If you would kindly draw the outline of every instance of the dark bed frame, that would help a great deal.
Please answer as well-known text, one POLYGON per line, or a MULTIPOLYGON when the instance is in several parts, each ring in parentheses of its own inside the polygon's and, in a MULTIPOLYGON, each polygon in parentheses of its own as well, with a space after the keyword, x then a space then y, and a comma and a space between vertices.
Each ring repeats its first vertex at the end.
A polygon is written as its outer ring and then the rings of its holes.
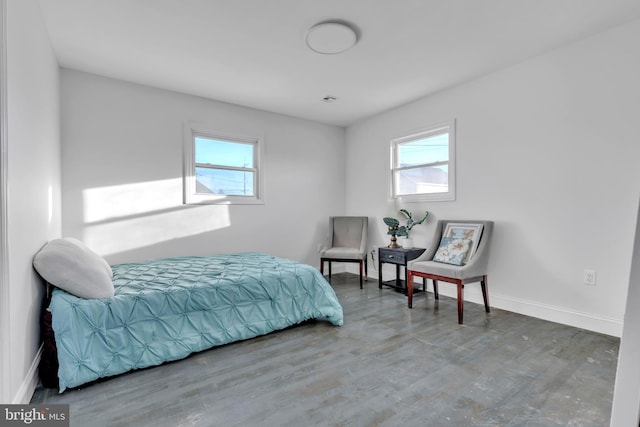
POLYGON ((42 385, 47 388, 59 388, 58 373, 58 366, 57 349, 52 324, 52 314, 49 308, 53 286, 46 282, 46 291, 42 306, 40 320, 40 339, 42 343, 42 352, 39 364, 39 375, 42 385))

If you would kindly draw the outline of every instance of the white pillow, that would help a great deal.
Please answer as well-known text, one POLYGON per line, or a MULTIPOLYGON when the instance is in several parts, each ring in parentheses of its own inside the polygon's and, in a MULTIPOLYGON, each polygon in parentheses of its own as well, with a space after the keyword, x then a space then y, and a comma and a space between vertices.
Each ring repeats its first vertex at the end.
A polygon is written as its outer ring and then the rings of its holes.
POLYGON ((77 246, 81 251, 86 252, 90 255, 96 258, 99 263, 104 267, 110 279, 113 277, 113 272, 111 267, 107 261, 102 257, 88 247, 81 241, 77 239, 69 237, 59 239, 73 244, 77 246))
POLYGON ((63 238, 50 241, 34 256, 33 265, 37 272, 49 283, 81 298, 106 298, 114 295, 114 286, 112 280, 112 270, 107 261, 78 240, 73 238, 63 238))

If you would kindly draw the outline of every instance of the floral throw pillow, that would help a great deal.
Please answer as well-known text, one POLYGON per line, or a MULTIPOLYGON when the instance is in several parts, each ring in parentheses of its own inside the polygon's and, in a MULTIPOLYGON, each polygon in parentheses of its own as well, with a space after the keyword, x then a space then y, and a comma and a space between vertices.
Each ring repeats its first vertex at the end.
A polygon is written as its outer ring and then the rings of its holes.
POLYGON ((467 255, 471 247, 472 240, 468 239, 464 239, 451 237, 444 237, 441 241, 438 249, 432 261, 443 263, 451 264, 460 266, 464 264, 467 255))

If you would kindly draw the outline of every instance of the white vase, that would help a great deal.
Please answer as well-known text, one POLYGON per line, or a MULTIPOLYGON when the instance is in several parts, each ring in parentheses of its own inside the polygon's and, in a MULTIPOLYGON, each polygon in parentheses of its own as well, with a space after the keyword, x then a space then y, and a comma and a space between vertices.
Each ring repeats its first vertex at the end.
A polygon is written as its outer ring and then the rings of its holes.
POLYGON ((406 249, 414 248, 413 247, 413 239, 409 238, 403 238, 401 244, 402 247, 406 249))

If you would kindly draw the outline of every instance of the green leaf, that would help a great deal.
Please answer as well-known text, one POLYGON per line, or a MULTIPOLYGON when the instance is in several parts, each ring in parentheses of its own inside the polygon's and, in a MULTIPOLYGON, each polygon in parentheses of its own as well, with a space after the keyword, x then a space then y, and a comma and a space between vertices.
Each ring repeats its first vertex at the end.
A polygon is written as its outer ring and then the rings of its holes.
POLYGON ((412 218, 412 214, 405 209, 400 209, 401 214, 402 212, 410 221, 412 218))
POLYGON ((419 221, 414 224, 421 224, 426 220, 429 215, 429 212, 427 211, 425 211, 425 214, 423 218, 419 221))
POLYGON ((399 222, 397 219, 389 217, 384 217, 383 220, 387 226, 392 227, 397 227, 399 226, 399 222))

